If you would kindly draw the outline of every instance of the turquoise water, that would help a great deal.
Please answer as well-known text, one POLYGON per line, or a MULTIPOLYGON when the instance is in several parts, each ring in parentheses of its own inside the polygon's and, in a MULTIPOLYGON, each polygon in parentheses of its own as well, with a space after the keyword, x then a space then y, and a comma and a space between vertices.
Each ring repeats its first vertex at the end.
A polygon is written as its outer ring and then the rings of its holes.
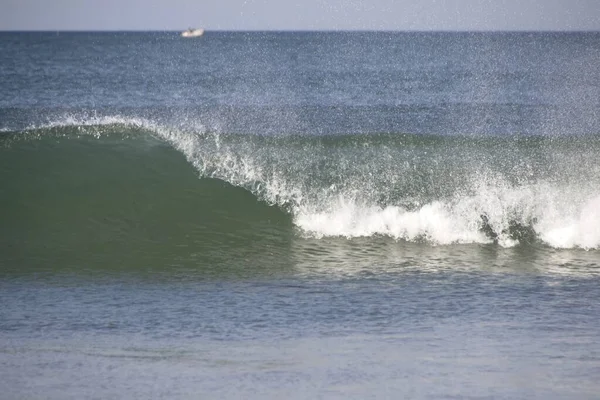
POLYGON ((599 303, 600 229, 600 144, 597 114, 600 83, 594 69, 600 56, 597 34, 260 33, 207 32, 200 40, 183 39, 173 33, 74 33, 56 36, 44 33, 0 33, 0 50, 9 55, 0 62, 0 369, 4 378, 0 387, 8 398, 458 398, 595 398, 600 391, 599 303))

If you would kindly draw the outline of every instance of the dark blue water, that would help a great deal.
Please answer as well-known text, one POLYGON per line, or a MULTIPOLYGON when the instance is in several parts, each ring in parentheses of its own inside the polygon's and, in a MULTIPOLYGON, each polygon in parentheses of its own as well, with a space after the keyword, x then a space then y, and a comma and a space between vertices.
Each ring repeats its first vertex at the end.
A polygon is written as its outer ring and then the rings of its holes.
POLYGON ((175 33, 0 33, 0 254, 0 389, 6 398, 409 398, 594 399, 600 392, 600 302, 600 126, 598 116, 600 93, 600 36, 596 33, 422 33, 208 32, 200 38, 186 39, 175 33))
POLYGON ((0 99, 4 126, 11 122, 27 124, 44 116, 61 116, 66 111, 109 112, 167 118, 179 123, 189 118, 209 127, 216 125, 224 132, 240 131, 256 133, 353 133, 362 132, 542 134, 597 133, 598 88, 600 84, 596 66, 599 55, 598 33, 241 33, 209 32, 201 40, 184 41, 176 34, 150 33, 70 33, 57 35, 40 33, 2 34, 1 49, 4 55, 0 80, 3 89, 0 99))

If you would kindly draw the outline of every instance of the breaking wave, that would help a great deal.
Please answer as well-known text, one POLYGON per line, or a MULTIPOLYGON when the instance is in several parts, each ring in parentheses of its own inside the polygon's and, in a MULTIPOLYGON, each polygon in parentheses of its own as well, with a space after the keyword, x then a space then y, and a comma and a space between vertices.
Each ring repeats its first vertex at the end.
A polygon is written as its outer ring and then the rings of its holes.
MULTIPOLYGON (((467 243, 494 243, 506 247, 536 243, 558 248, 599 249, 600 243, 600 139, 593 136, 562 137, 540 136, 442 136, 395 133, 317 136, 226 134, 202 125, 188 122, 175 126, 157 123, 147 119, 109 116, 89 118, 67 117, 51 123, 1 135, 3 159, 1 174, 13 182, 13 203, 31 203, 36 199, 25 199, 23 166, 59 171, 66 170, 72 154, 96 154, 97 163, 69 171, 73 182, 73 174, 86 175, 84 181, 103 186, 100 190, 121 197, 111 205, 120 208, 121 219, 137 218, 127 212, 134 191, 153 186, 152 201, 160 203, 173 212, 178 209, 178 193, 212 193, 213 204, 226 204, 232 197, 239 197, 224 214, 236 212, 236 222, 226 226, 233 232, 260 222, 262 217, 279 221, 278 229, 293 230, 294 235, 317 238, 387 236, 399 240, 445 245, 467 243), (159 179, 180 157, 180 153, 195 170, 194 181, 181 178, 181 170, 159 179), (132 169, 137 162, 136 176, 120 176, 121 180, 131 179, 133 184, 115 189, 107 176, 132 169), (242 195, 235 187, 242 188, 254 196, 242 195)), ((185 209, 201 224, 214 213, 209 204, 198 202, 198 208, 185 209)), ((59 191, 66 174, 57 173, 48 178, 59 191)), ((73 199, 65 197, 57 206, 71 207, 73 199)), ((215 226, 222 226, 232 215, 221 215, 215 226)))

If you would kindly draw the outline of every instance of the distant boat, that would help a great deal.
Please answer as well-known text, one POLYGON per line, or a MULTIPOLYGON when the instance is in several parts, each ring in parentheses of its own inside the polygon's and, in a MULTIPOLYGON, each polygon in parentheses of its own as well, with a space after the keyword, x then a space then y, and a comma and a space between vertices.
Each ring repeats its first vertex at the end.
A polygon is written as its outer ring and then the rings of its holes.
POLYGON ((181 33, 181 36, 184 37, 199 37, 203 35, 204 33, 204 29, 193 29, 191 28, 181 33))

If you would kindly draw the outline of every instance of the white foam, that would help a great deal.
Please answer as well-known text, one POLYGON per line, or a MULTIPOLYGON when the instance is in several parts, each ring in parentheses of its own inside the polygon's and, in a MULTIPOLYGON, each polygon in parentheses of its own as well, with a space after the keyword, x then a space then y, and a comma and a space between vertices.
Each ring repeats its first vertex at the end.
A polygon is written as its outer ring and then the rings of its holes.
POLYGON ((298 210, 295 219, 295 223, 306 232, 317 237, 329 236, 358 237, 381 235, 412 241, 423 240, 438 244, 481 242, 490 241, 474 227, 470 227, 467 221, 456 216, 445 204, 438 202, 427 204, 415 211, 409 211, 401 207, 389 206, 384 208, 378 207, 359 205, 355 201, 347 200, 340 196, 332 211, 326 212, 312 212, 302 209, 298 210))
POLYGON ((340 196, 331 203, 325 211, 315 211, 309 207, 297 207, 294 221, 306 234, 315 237, 337 236, 349 238, 382 235, 409 241, 424 240, 433 244, 442 245, 457 243, 488 243, 493 240, 482 231, 482 216, 487 217, 487 224, 497 236, 496 240, 501 246, 511 247, 519 243, 511 234, 511 227, 518 223, 523 229, 530 229, 547 245, 558 248, 600 249, 600 195, 586 197, 576 193, 574 188, 558 188, 545 184, 513 188, 500 185, 487 188, 472 196, 460 196, 444 201, 433 201, 412 211, 398 206, 379 207, 362 204, 358 201, 340 196))
POLYGON ((560 248, 569 248, 578 247, 586 249, 593 249, 600 248, 600 195, 587 200, 582 207, 574 212, 570 212, 556 215, 551 218, 552 212, 544 218, 538 225, 540 232, 540 238, 546 243, 553 247, 560 248))

